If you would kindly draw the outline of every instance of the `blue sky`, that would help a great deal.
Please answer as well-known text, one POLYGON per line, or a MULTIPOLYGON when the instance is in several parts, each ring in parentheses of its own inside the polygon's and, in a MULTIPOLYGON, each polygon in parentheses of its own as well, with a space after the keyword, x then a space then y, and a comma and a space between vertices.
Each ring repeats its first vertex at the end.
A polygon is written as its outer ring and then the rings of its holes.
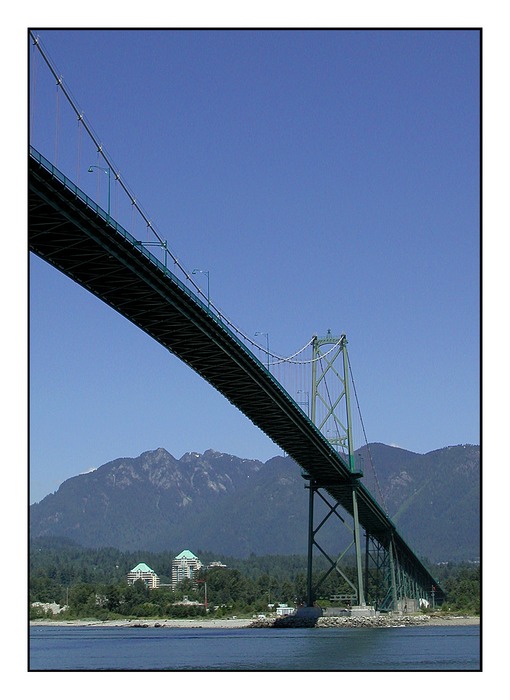
MULTIPOLYGON (((368 439, 423 453, 455 443, 479 443, 480 232, 479 205, 480 150, 479 37, 476 31, 375 30, 313 31, 50 31, 36 32, 86 117, 134 193, 185 267, 209 270, 211 298, 249 334, 268 332, 272 350, 287 356, 317 334, 345 332, 368 439)), ((30 501, 39 501, 67 478, 115 459, 163 446, 178 458, 185 452, 211 449, 265 461, 281 451, 203 380, 120 316, 39 259, 30 258, 30 501)), ((97 161, 93 150, 78 151, 77 120, 66 121, 65 108, 59 103, 60 123, 56 128, 56 89, 39 60, 35 84, 33 145, 65 172, 105 206, 105 179, 87 174, 88 165, 97 161)))

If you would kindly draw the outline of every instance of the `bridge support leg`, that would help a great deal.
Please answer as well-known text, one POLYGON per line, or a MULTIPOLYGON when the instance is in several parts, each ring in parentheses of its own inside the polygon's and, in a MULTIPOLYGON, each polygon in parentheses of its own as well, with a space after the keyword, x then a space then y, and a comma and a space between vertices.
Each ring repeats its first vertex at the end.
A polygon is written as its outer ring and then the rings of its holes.
POLYGON ((370 555, 369 548, 370 538, 369 534, 365 531, 365 574, 364 587, 366 598, 370 599, 369 598, 369 575, 370 559, 370 555))
POLYGON ((360 533, 358 513, 357 498, 356 486, 353 486, 352 492, 353 504, 354 532, 354 538, 356 557, 357 583, 358 585, 358 605, 363 607, 366 605, 363 582, 363 575, 361 551, 360 533))
POLYGON ((313 558, 314 530, 314 503, 315 487, 310 479, 309 488, 309 511, 308 534, 308 545, 307 568, 307 590, 306 603, 307 607, 313 607, 314 600, 313 599, 313 586, 312 582, 313 558))
POLYGON ((392 538, 390 542, 389 550, 390 562, 390 568, 392 600, 392 610, 395 611, 398 609, 398 605, 397 590, 395 569, 394 550, 394 543, 392 538))

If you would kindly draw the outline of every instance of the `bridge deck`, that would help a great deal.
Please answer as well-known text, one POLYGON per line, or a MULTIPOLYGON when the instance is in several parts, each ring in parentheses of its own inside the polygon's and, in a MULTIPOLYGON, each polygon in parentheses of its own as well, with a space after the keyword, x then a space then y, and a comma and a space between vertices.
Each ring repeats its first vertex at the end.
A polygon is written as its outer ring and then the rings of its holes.
MULTIPOLYGON (((211 313, 207 306, 145 248, 39 154, 32 150, 29 161, 29 249, 74 280, 132 322, 178 357, 218 390, 287 453, 348 512, 352 514, 352 476, 345 462, 296 403, 265 367, 218 317, 211 313)), ((423 582, 425 588, 435 585, 439 596, 440 588, 397 531, 393 523, 361 482, 358 486, 358 506, 360 523, 366 531, 386 547, 393 536, 401 565, 413 571, 414 577, 423 582)))

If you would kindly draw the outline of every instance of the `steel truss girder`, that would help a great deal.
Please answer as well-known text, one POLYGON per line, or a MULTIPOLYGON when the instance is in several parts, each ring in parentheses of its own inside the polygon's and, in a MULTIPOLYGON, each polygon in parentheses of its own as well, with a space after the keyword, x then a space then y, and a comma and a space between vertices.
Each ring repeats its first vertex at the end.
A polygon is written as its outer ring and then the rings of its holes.
POLYGON ((393 604, 388 608, 387 600, 393 602, 393 595, 391 571, 391 559, 389 549, 386 548, 377 540, 365 532, 366 542, 365 579, 365 589, 367 593, 367 598, 370 604, 374 606, 376 610, 393 609, 393 604))
MULTIPOLYGON (((322 491, 322 487, 310 480, 306 488, 310 490, 309 503, 309 537, 308 560, 307 605, 312 607, 323 582, 335 571, 342 577, 355 593, 359 605, 369 604, 379 611, 400 610, 406 612, 407 601, 413 600, 417 608, 420 597, 429 601, 431 591, 427 587, 418 567, 414 567, 410 561, 401 561, 394 539, 390 537, 385 543, 365 530, 366 543, 364 572, 357 571, 365 577, 363 587, 352 582, 340 565, 344 557, 355 545, 355 530, 338 511, 340 504, 331 502, 322 491), (316 536, 334 515, 351 534, 352 539, 342 553, 335 557, 331 556, 317 540, 316 536), (329 563, 329 567, 316 583, 312 583, 312 564, 314 548, 320 552, 329 563), (314 509, 313 500, 317 495, 326 506, 327 511, 318 524, 314 524, 314 509)), ((356 490, 356 483, 351 487, 356 490)))
POLYGON ((410 563, 401 562, 394 542, 390 541, 388 547, 384 546, 373 537, 367 534, 366 551, 367 560, 366 571, 367 588, 370 592, 376 609, 381 610, 405 611, 409 600, 414 601, 414 606, 418 607, 420 597, 428 601, 430 591, 427 590, 425 583, 418 570, 414 569, 410 563), (368 566, 371 561, 374 567, 368 566))

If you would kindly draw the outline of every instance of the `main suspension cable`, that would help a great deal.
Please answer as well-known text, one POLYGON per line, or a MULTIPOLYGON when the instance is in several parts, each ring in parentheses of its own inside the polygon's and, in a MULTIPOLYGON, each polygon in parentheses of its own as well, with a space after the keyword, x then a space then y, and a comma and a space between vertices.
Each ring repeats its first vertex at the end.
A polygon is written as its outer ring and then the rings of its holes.
MULTIPOLYGON (((148 231, 152 231, 159 243, 170 255, 173 261, 174 269, 178 268, 185 278, 187 284, 191 286, 199 295, 205 298, 206 296, 194 279, 167 246, 166 242, 153 225, 149 217, 138 204, 137 200, 121 177, 120 172, 104 148, 101 142, 81 110, 68 87, 54 65, 47 51, 42 45, 39 37, 29 30, 29 35, 56 81, 57 85, 57 94, 61 90, 76 115, 80 125, 84 128, 97 150, 98 155, 102 157, 131 202, 133 215, 135 208, 145 222, 148 231)), ((287 357, 276 354, 263 347, 234 323, 208 298, 208 308, 214 311, 219 320, 229 326, 235 333, 252 347, 266 354, 269 366, 285 363, 304 365, 319 361, 321 357, 325 357, 332 352, 341 341, 341 339, 326 353, 319 357, 303 360, 295 359, 313 343, 313 338, 301 349, 287 357), (273 361, 269 362, 270 357, 273 361)))
POLYGON ((367 449, 370 463, 375 480, 377 489, 383 506, 387 514, 387 508, 378 477, 372 457, 367 437, 364 423, 361 411, 351 366, 349 354, 347 353, 348 364, 354 393, 359 416, 365 441, 365 445, 367 449))

